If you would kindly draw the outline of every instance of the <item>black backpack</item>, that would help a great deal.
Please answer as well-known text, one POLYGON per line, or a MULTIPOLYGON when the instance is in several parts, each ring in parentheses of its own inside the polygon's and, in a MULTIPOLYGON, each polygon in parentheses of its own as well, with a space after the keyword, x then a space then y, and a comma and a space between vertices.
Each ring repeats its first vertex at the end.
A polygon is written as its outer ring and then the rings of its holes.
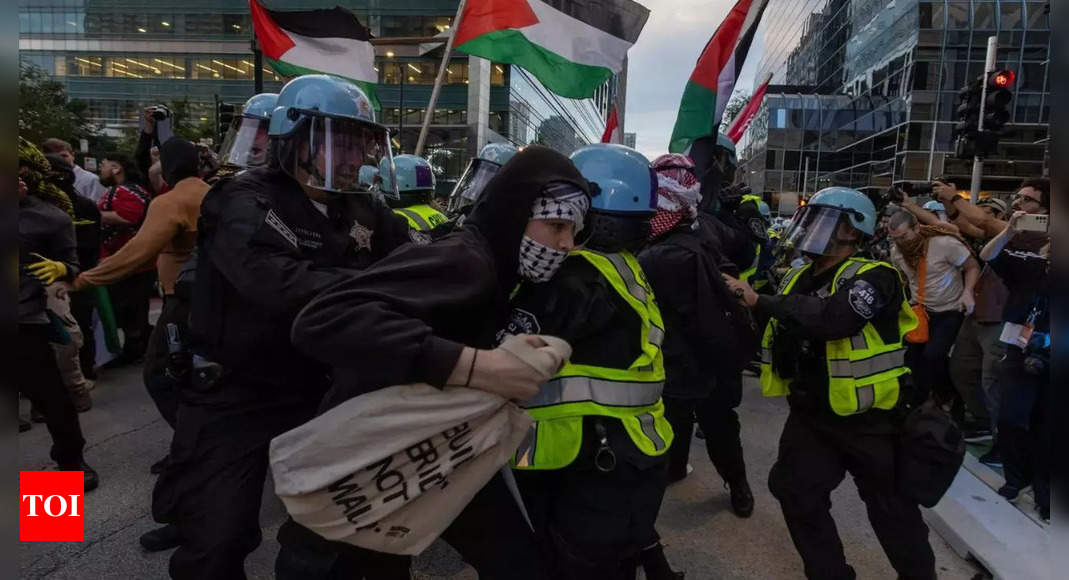
POLYGON ((709 340, 704 344, 692 344, 691 348, 696 349, 696 360, 705 360, 710 356, 715 356, 722 376, 739 375, 755 355, 760 345, 759 330, 752 312, 737 299, 723 280, 717 259, 720 254, 714 241, 706 239, 701 231, 682 230, 673 233, 666 237, 662 243, 672 244, 686 249, 695 255, 697 290, 701 301, 699 308, 700 324, 709 340))

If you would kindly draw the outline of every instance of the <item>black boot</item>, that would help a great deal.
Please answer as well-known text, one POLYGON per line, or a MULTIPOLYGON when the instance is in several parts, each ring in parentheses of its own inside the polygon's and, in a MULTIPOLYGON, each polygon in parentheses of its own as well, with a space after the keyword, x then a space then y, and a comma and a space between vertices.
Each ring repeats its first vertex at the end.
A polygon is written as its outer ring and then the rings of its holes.
POLYGON ((744 478, 734 483, 729 485, 731 503, 734 513, 741 518, 747 518, 752 515, 754 508, 754 499, 749 485, 747 480, 744 478))
POLYGON ((145 533, 138 539, 141 545, 147 552, 156 552, 171 549, 179 546, 182 542, 182 538, 178 527, 173 524, 169 524, 145 533))
POLYGON ((684 572, 679 572, 672 570, 666 558, 663 545, 659 542, 641 551, 639 559, 647 580, 683 580, 685 576, 684 572))
POLYGON ((96 471, 86 463, 84 459, 76 463, 69 465, 59 464, 59 470, 64 471, 83 471, 84 481, 84 492, 87 493, 95 489, 99 486, 99 477, 96 471))
POLYGON ((154 475, 158 475, 164 471, 169 463, 170 459, 170 455, 168 454, 150 466, 150 473, 154 475))
POLYGON ((21 433, 28 431, 32 429, 32 423, 26 421, 19 416, 19 427, 18 431, 21 433))

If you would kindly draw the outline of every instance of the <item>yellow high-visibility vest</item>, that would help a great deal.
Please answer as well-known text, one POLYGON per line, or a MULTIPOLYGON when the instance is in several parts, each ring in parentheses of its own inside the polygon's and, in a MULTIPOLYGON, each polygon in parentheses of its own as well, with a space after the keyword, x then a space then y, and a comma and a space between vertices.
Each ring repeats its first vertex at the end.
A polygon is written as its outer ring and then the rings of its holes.
MULTIPOLYGON (((885 342, 870 321, 854 336, 825 342, 829 383, 829 403, 835 413, 842 416, 857 414, 873 409, 893 409, 898 402, 900 390, 899 377, 910 372, 905 363, 904 335, 916 327, 918 320, 910 307, 903 290, 898 313, 899 332, 897 341, 885 342)), ((760 380, 763 395, 768 397, 787 396, 790 381, 777 375, 772 368, 772 342, 779 321, 772 317, 766 326, 762 340, 761 371, 760 380)), ((843 283, 869 270, 880 267, 894 268, 890 264, 857 258, 850 258, 839 267, 832 282, 829 296, 835 294, 843 283)), ((790 270, 782 281, 779 294, 788 296, 801 274, 812 264, 807 264, 790 270)))
POLYGON ((522 404, 536 421, 512 458, 512 467, 519 469, 561 469, 571 464, 579 453, 583 438, 583 417, 588 416, 603 416, 620 419, 637 448, 650 457, 661 455, 667 451, 674 437, 671 427, 664 416, 664 406, 661 398, 665 377, 661 347, 664 336, 664 325, 651 288, 638 262, 630 252, 609 253, 581 250, 572 253, 584 258, 597 269, 640 318, 642 353, 625 369, 567 363, 551 381, 542 385, 538 395, 522 404))
POLYGON ((431 206, 426 204, 419 204, 403 208, 399 208, 392 210, 407 220, 411 229, 423 232, 429 231, 449 220, 446 215, 431 206))

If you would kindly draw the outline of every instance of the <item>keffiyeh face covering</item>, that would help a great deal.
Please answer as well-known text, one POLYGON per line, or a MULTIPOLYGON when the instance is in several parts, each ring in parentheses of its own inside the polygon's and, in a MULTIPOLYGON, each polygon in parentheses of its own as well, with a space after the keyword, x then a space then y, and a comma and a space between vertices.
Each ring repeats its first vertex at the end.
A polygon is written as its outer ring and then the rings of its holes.
MULTIPOLYGON (((545 188, 543 196, 536 199, 532 207, 532 220, 569 220, 574 222, 576 234, 582 229, 584 217, 589 205, 589 199, 586 193, 571 184, 551 184, 545 188)), ((532 282, 545 282, 552 278, 567 257, 567 252, 546 246, 524 234, 520 248, 519 273, 523 278, 532 282)))

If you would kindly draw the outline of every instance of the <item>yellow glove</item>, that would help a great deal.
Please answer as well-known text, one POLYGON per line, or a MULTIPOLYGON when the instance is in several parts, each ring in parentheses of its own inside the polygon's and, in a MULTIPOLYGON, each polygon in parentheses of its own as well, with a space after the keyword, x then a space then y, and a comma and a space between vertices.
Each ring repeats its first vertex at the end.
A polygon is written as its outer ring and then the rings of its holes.
POLYGON ((39 259, 40 261, 31 264, 26 267, 28 271, 46 285, 51 284, 57 280, 66 277, 68 270, 66 265, 60 262, 51 260, 44 257, 39 254, 31 253, 30 255, 39 259))
POLYGON ((82 219, 78 220, 74 220, 73 223, 74 226, 78 226, 91 225, 97 223, 92 220, 82 219))

